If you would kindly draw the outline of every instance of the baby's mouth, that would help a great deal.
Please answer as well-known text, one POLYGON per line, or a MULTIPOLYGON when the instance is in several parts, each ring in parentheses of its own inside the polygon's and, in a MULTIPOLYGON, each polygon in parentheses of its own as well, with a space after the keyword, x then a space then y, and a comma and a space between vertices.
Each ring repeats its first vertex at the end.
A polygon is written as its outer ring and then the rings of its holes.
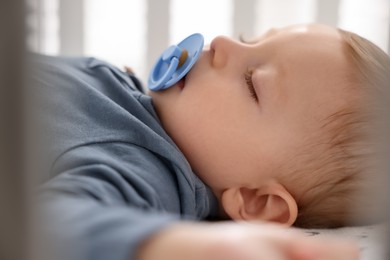
POLYGON ((181 79, 176 83, 178 87, 182 90, 184 89, 185 85, 185 77, 184 77, 181 79))

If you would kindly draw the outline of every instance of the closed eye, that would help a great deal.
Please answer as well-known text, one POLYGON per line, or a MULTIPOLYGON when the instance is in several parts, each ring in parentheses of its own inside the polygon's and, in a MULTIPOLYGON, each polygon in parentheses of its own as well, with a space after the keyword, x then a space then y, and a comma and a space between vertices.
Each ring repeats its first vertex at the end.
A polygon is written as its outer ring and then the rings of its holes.
POLYGON ((244 74, 244 76, 245 82, 247 86, 251 97, 257 102, 258 102, 258 97, 254 87, 252 78, 253 72, 252 70, 248 69, 244 74))

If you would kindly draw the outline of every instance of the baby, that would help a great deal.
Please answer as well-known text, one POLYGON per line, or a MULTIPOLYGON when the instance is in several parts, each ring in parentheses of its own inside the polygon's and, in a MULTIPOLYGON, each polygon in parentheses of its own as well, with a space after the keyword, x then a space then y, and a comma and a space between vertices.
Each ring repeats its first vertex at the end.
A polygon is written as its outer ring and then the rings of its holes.
POLYGON ((239 42, 223 37, 216 37, 186 78, 184 86, 172 88, 162 92, 151 92, 157 112, 165 129, 183 152, 196 174, 210 187, 220 203, 222 212, 234 220, 260 220, 314 227, 333 227, 346 225, 350 219, 350 202, 355 195, 364 165, 364 158, 368 157, 368 132, 364 132, 368 111, 362 111, 369 101, 368 90, 385 86, 389 71, 389 57, 370 43, 351 33, 320 25, 310 25, 271 30, 258 40, 251 42, 239 42))
MULTIPOLYGON (((42 198, 49 212, 50 232, 54 234, 52 242, 64 259, 342 259, 358 258, 355 246, 330 240, 324 243, 306 238, 300 233, 264 222, 307 227, 335 227, 350 224, 355 204, 367 211, 370 203, 361 203, 357 192, 369 182, 362 173, 369 168, 368 158, 372 155, 369 125, 372 91, 388 83, 390 59, 386 54, 369 42, 351 33, 321 25, 312 24, 295 26, 270 31, 256 41, 240 42, 223 37, 215 38, 183 81, 164 91, 142 93, 137 79, 104 62, 87 58, 66 58, 36 57, 34 81, 41 94, 39 115, 47 114, 45 138, 49 138, 48 162, 53 176, 42 188, 42 198), (214 223, 193 221, 231 219, 238 222, 214 223)), ((362 214, 354 223, 365 223, 367 216, 362 214)))

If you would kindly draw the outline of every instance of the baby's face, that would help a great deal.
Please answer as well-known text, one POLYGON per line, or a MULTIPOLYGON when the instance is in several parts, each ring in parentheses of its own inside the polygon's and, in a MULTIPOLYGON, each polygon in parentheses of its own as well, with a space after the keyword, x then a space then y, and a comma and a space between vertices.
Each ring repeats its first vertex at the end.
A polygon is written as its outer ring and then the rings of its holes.
POLYGON ((251 187, 254 183, 276 177, 280 168, 304 143, 310 137, 320 132, 321 121, 344 105, 348 91, 344 88, 345 84, 344 74, 347 67, 342 48, 342 40, 335 29, 319 25, 299 25, 270 31, 251 44, 243 43, 224 37, 216 37, 203 52, 194 67, 186 77, 184 88, 180 88, 178 84, 164 91, 149 93, 153 98, 156 109, 164 127, 168 133, 177 144, 191 164, 195 173, 217 193, 232 186, 251 187))

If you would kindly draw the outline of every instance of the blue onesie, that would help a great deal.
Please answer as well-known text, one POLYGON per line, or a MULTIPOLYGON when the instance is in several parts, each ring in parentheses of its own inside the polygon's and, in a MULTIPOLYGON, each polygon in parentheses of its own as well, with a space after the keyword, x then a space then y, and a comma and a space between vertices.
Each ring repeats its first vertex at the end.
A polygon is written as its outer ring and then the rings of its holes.
POLYGON ((198 220, 218 217, 218 203, 211 191, 192 171, 186 159, 161 126, 150 97, 142 93, 138 80, 134 77, 105 62, 92 58, 75 58, 34 56, 32 60, 31 84, 34 95, 40 99, 36 121, 41 123, 41 133, 46 143, 44 151, 49 176, 40 190, 40 199, 45 209, 45 224, 51 234, 50 247, 64 259, 119 260, 133 259, 138 246, 146 239, 161 229, 181 220, 198 220))

